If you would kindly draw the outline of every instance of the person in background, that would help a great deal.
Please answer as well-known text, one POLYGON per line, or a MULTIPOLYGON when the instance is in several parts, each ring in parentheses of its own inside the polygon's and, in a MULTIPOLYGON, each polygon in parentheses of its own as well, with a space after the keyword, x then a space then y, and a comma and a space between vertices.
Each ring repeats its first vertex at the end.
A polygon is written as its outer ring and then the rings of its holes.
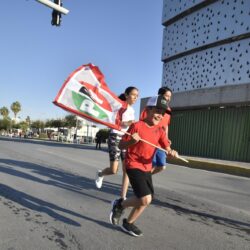
MULTIPOLYGON (((102 170, 97 170, 95 182, 96 186, 99 190, 102 186, 104 176, 116 174, 118 170, 119 163, 120 157, 123 162, 127 151, 119 149, 118 145, 124 133, 128 128, 135 120, 135 112, 132 106, 134 105, 138 98, 139 93, 137 88, 133 86, 129 86, 131 87, 126 88, 125 92, 118 97, 127 103, 127 108, 122 115, 121 120, 121 127, 122 127, 121 131, 111 129, 108 140, 108 148, 109 152, 110 166, 102 170)), ((123 163, 123 177, 121 195, 122 198, 126 198, 125 197, 124 189, 127 191, 129 183, 128 177, 123 163)))
POLYGON ((101 135, 100 131, 98 131, 96 135, 96 140, 95 138, 96 142, 96 149, 101 149, 102 136, 101 135))
MULTIPOLYGON (((153 174, 159 173, 160 172, 166 168, 167 156, 165 152, 159 149, 156 149, 156 152, 155 152, 152 164, 153 164, 152 173, 153 174)), ((168 129, 169 129, 171 114, 171 110, 169 106, 168 107, 168 108, 160 123, 157 125, 163 128, 165 130, 167 138, 168 138, 168 129)), ((158 91, 158 95, 163 95, 169 104, 171 100, 172 95, 172 91, 170 88, 166 87, 161 87, 158 91)), ((171 146, 171 141, 168 139, 170 144, 171 146)))

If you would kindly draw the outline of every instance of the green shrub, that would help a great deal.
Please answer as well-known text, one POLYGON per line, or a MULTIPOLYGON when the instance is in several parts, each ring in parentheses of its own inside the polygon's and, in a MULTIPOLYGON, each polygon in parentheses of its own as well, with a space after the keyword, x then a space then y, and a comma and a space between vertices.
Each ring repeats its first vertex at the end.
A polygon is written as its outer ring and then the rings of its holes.
POLYGON ((39 139, 48 139, 48 137, 46 133, 40 133, 39 135, 39 139))

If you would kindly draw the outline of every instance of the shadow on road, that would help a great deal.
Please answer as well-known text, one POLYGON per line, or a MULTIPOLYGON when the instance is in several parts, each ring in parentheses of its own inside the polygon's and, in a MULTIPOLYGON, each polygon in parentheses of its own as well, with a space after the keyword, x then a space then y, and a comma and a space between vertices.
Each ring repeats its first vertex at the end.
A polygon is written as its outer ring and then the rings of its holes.
POLYGON ((57 220, 67 224, 80 227, 82 225, 81 224, 54 211, 55 210, 80 218, 90 221, 94 222, 100 225, 114 230, 114 227, 110 224, 106 222, 100 221, 84 216, 80 214, 58 206, 54 204, 37 198, 19 191, 8 186, 3 184, 0 184, 0 196, 1 196, 7 199, 15 202, 21 205, 22 206, 41 213, 45 213, 51 217, 57 220))
MULTIPOLYGON (((0 159, 0 172, 28 180, 40 183, 45 185, 49 185, 67 190, 78 193, 78 194, 102 201, 110 204, 110 200, 104 199, 103 192, 119 196, 120 189, 120 185, 114 184, 115 183, 104 182, 101 190, 97 190, 93 179, 76 175, 71 173, 45 166, 33 163, 8 159, 0 159), (20 171, 23 169, 31 171, 29 173, 20 171), (40 175, 43 178, 39 178, 40 175)), ((113 226, 106 222, 95 220, 60 207, 54 204, 42 200, 24 193, 0 183, 0 196, 10 199, 24 206, 33 210, 46 213, 52 217, 65 223, 80 227, 80 224, 53 211, 56 210, 94 222, 108 228, 113 228, 113 226)))
POLYGON ((243 231, 248 234, 250 234, 250 223, 242 222, 243 221, 234 220, 230 218, 223 217, 207 213, 198 211, 188 208, 186 208, 180 205, 172 204, 175 202, 182 202, 179 200, 173 200, 173 203, 168 202, 166 201, 162 201, 159 199, 155 198, 152 203, 153 204, 157 206, 164 207, 174 210, 178 215, 186 214, 184 215, 190 215, 192 221, 196 221, 196 219, 191 217, 194 216, 197 218, 200 218, 203 222, 205 221, 212 220, 214 223, 223 225, 224 226, 243 231))
POLYGON ((55 212, 54 210, 60 211, 66 213, 80 217, 81 215, 73 212, 69 210, 61 208, 56 205, 49 202, 47 202, 32 196, 19 191, 8 186, 3 184, 0 184, 0 191, 1 189, 0 195, 5 198, 13 201, 25 207, 35 211, 45 213, 52 217, 65 223, 76 226, 80 226, 80 224, 79 223, 72 220, 55 212))
MULTIPOLYGON (((0 172, 2 172, 17 177, 26 179, 47 185, 50 185, 61 188, 94 198, 104 201, 109 203, 110 201, 101 197, 97 197, 89 193, 85 193, 81 190, 92 190, 97 191, 94 181, 94 179, 92 179, 74 174, 61 170, 29 162, 13 160, 9 159, 0 159, 0 172), (26 172, 18 171, 17 168, 30 170, 31 174, 26 172), (44 178, 38 178, 39 175, 44 178), (48 178, 46 181, 44 177, 48 178)), ((102 187, 101 192, 110 193, 110 194, 119 195, 120 186, 112 183, 105 182, 102 187)))

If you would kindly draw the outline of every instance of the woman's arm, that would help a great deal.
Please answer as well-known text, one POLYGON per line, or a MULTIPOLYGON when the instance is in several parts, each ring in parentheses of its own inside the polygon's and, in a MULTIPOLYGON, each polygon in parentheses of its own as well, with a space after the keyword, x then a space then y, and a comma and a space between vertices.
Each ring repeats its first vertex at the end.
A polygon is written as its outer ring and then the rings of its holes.
POLYGON ((128 121, 123 121, 122 120, 121 125, 127 127, 131 125, 131 124, 135 122, 135 120, 130 120, 128 121))

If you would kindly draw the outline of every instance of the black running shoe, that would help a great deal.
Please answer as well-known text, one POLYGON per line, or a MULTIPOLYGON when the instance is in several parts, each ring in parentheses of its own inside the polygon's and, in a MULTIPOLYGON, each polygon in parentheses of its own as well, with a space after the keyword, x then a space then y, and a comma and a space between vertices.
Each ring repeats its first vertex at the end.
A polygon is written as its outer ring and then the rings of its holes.
POLYGON ((143 234, 139 228, 137 227, 132 223, 128 223, 127 220, 128 219, 123 219, 123 223, 121 227, 123 231, 127 232, 128 233, 133 236, 138 237, 143 235, 143 234))
POLYGON ((110 214, 110 220, 111 224, 116 225, 120 224, 119 223, 120 218, 123 213, 124 209, 123 207, 122 209, 121 202, 124 200, 121 198, 119 199, 115 199, 117 200, 112 201, 112 208, 110 214))

